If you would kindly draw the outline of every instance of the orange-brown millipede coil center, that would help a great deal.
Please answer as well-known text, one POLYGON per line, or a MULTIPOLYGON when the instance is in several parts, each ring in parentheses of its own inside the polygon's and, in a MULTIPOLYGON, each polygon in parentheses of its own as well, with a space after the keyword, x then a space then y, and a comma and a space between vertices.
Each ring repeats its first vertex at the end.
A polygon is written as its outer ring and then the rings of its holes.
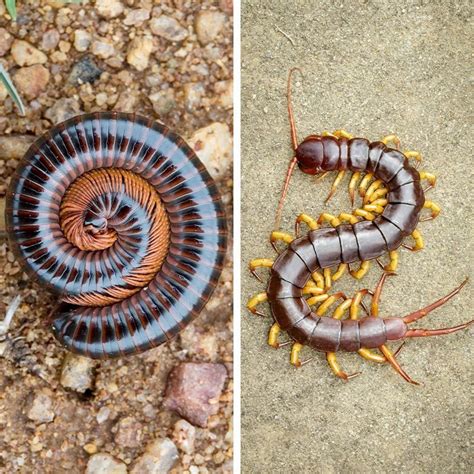
POLYGON ((63 300, 77 305, 92 306, 102 306, 123 300, 146 286, 159 270, 167 254, 170 240, 170 230, 168 217, 163 204, 157 192, 147 181, 131 171, 119 168, 101 168, 87 172, 74 181, 67 190, 61 203, 60 214, 60 224, 65 237, 69 242, 86 254, 92 253, 91 259, 96 252, 105 251, 114 252, 114 247, 121 237, 125 240, 134 237, 126 235, 127 223, 132 220, 130 216, 134 209, 130 207, 130 202, 144 213, 149 225, 148 247, 140 265, 128 270, 123 279, 127 285, 108 288, 106 293, 90 293, 72 296, 65 295, 63 300), (126 204, 121 202, 124 196, 128 199, 126 204))

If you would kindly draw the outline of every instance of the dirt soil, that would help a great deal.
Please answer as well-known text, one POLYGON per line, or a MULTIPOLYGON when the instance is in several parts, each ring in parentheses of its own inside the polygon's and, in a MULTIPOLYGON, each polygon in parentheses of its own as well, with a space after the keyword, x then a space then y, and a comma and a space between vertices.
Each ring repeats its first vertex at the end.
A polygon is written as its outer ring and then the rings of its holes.
MULTIPOLYGON (((76 2, 66 5, 58 1, 18 1, 18 22, 12 23, 0 1, 0 42, 6 49, 0 48, 0 60, 23 92, 27 113, 26 118, 19 117, 11 99, 2 97, 0 108, 0 149, 10 149, 12 136, 19 149, 0 157, 0 199, 4 194, 19 157, 34 137, 48 130, 56 120, 82 112, 113 110, 135 112, 161 120, 182 136, 189 138, 200 128, 218 122, 232 129, 232 2, 206 0, 201 2, 136 0, 111 1, 108 5, 119 4, 119 15, 104 8, 100 15, 93 1, 76 2), (198 13, 205 10, 218 12, 217 24, 202 24, 201 38, 195 33, 198 13), (39 51, 26 51, 14 57, 11 47, 12 40, 24 40, 39 51), (169 19, 164 32, 152 21, 164 15, 169 19), (137 38, 148 38, 145 45, 131 42, 137 38), (22 83, 22 74, 28 79, 22 83)), ((173 342, 140 355, 96 363, 91 388, 82 394, 64 388, 59 382, 66 353, 54 339, 45 321, 54 303, 54 298, 23 274, 5 242, 0 247, 0 319, 16 295, 21 295, 22 301, 3 346, 4 351, 0 361, 0 472, 49 473, 83 473, 93 452, 108 453, 131 469, 150 441, 168 436, 179 446, 174 428, 180 417, 162 406, 167 377, 171 369, 183 361, 223 363, 229 375, 219 402, 219 411, 209 419, 208 428, 197 428, 194 448, 179 449, 179 458, 171 472, 189 473, 232 472, 232 261, 229 257, 217 290, 201 316, 173 342), (39 422, 45 415, 32 413, 33 401, 45 401, 43 395, 50 399, 43 406, 53 420, 39 422)), ((230 218, 232 214, 232 174, 229 166, 219 171, 218 183, 230 218)))
MULTIPOLYGON (((401 250, 398 276, 390 278, 382 295, 381 315, 401 316, 427 304, 450 291, 468 275, 471 281, 457 298, 419 323, 417 327, 447 327, 472 319, 472 265, 474 253, 472 181, 472 85, 470 81, 472 58, 472 5, 468 2, 387 1, 291 2, 246 0, 243 4, 242 35, 242 184, 242 305, 252 295, 265 289, 246 269, 251 258, 275 256, 268 240, 286 168, 292 155, 286 108, 286 84, 289 68, 299 66, 303 75, 295 74, 294 101, 299 140, 308 135, 342 128, 373 141, 393 132, 401 138, 403 150, 419 150, 423 156, 422 169, 438 175, 438 183, 428 196, 443 208, 438 219, 419 225, 427 248, 416 254, 401 250)), ((242 311, 242 472, 247 473, 354 473, 379 472, 456 473, 473 471, 473 328, 445 337, 408 340, 398 358, 402 366, 421 386, 408 385, 390 366, 373 364, 351 353, 338 357, 347 373, 362 371, 361 375, 345 384, 333 376, 322 354, 305 349, 301 359, 314 356, 314 360, 299 370, 289 365, 289 347, 274 350, 265 343, 271 323, 268 306, 261 305, 268 317, 261 318, 242 311)), ((350 209, 346 176, 333 201, 323 205, 335 173, 319 182, 297 170, 293 177, 280 228, 292 234, 296 217, 301 211, 317 217, 324 209, 335 214, 350 209)), ((345 276, 333 288, 351 294, 356 288, 373 288, 381 272, 375 263, 361 282, 345 276)))

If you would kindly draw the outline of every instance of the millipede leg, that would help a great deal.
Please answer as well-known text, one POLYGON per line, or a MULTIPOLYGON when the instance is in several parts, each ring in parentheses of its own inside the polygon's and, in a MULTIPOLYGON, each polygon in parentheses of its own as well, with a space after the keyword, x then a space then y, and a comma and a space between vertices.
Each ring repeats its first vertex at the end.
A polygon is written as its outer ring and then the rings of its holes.
POLYGON ((358 270, 353 271, 351 269, 350 273, 353 277, 357 279, 361 279, 368 271, 370 267, 370 262, 368 261, 362 261, 358 270))
POLYGON ((279 253, 279 252, 276 246, 276 242, 280 241, 283 242, 288 245, 289 244, 294 240, 294 237, 287 233, 279 231, 273 231, 270 236, 270 242, 272 246, 277 253, 279 253))
POLYGON ((315 230, 319 228, 319 226, 316 220, 310 216, 306 214, 303 213, 299 215, 298 216, 295 222, 295 236, 298 237, 301 223, 305 223, 311 230, 315 230))
POLYGON ((262 316, 266 316, 261 312, 256 309, 259 304, 268 300, 268 297, 266 292, 262 293, 260 293, 253 296, 247 303, 247 309, 253 313, 262 316))
POLYGON ((339 171, 333 183, 330 191, 325 201, 326 204, 332 197, 336 191, 337 190, 337 186, 339 185, 345 174, 345 170, 340 170, 342 171, 339 171))
POLYGON ((313 360, 313 357, 309 358, 304 361, 300 361, 299 355, 301 350, 303 347, 303 345, 296 342, 292 345, 290 357, 290 363, 296 367, 301 367, 312 360, 313 360))
POLYGON ((420 232, 416 229, 412 232, 411 236, 413 239, 415 243, 415 245, 411 246, 405 245, 407 244, 402 244, 403 247, 411 251, 415 252, 420 250, 424 248, 424 244, 423 239, 420 232))
POLYGON ((424 204, 423 208, 432 210, 431 211, 431 216, 420 219, 421 222, 426 221, 434 219, 438 216, 441 211, 441 208, 435 203, 429 200, 426 200, 424 204))
POLYGON ((278 338, 281 330, 280 326, 276 323, 275 323, 271 326, 268 337, 268 341, 267 341, 270 346, 276 349, 286 346, 292 343, 290 342, 292 341, 288 341, 281 343, 278 342, 278 338))
POLYGON ((387 145, 390 143, 394 144, 396 149, 398 150, 400 147, 400 140, 398 136, 394 134, 392 134, 384 137, 381 141, 386 145, 387 145))

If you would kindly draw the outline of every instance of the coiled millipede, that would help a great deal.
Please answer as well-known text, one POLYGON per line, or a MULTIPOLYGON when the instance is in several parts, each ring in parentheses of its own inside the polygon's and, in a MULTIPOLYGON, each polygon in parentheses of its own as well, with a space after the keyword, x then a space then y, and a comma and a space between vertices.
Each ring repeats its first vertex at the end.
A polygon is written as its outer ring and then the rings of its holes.
POLYGON ((410 163, 409 158, 421 159, 417 152, 401 152, 386 145, 391 141, 400 142, 396 136, 390 136, 380 142, 370 142, 364 138, 355 138, 343 130, 321 135, 310 135, 298 144, 291 102, 291 70, 288 81, 288 108, 294 154, 289 166, 277 212, 275 230, 271 235, 271 243, 282 241, 288 244, 275 261, 268 259, 258 259, 250 261, 250 270, 258 278, 255 270, 260 267, 270 268, 270 278, 266 292, 255 295, 246 305, 252 313, 263 314, 256 309, 259 303, 268 301, 274 321, 268 337, 268 344, 276 348, 292 343, 290 362, 296 366, 304 365, 299 358, 299 353, 304 345, 326 353, 327 361, 335 375, 346 381, 359 373, 349 375, 340 368, 336 358, 336 351, 357 352, 366 359, 381 363, 389 362, 406 381, 415 383, 400 366, 394 353, 386 346, 386 342, 411 337, 421 337, 448 334, 465 328, 474 321, 443 329, 409 329, 407 325, 425 316, 431 311, 445 303, 460 291, 466 281, 446 296, 432 304, 402 318, 378 318, 378 303, 386 276, 393 273, 397 267, 398 257, 396 253, 404 238, 411 235, 416 243, 411 250, 424 248, 420 233, 416 229, 423 206, 431 210, 431 218, 436 217, 441 209, 435 204, 427 200, 420 180, 427 179, 430 187, 434 186, 436 177, 427 173, 419 173, 410 163), (338 174, 328 197, 333 195, 345 172, 349 170, 354 173, 348 186, 353 205, 356 185, 365 172, 359 187, 364 206, 350 214, 346 213, 336 217, 323 212, 318 221, 303 213, 296 220, 296 238, 278 230, 281 212, 291 175, 296 164, 304 172, 311 175, 337 170, 338 174), (341 277, 351 263, 361 261, 360 268, 350 273, 359 280, 367 271, 370 260, 377 258, 389 252, 390 260, 373 294, 370 314, 359 320, 358 316, 363 297, 370 292, 366 289, 357 292, 353 298, 349 298, 343 293, 327 294, 333 281, 341 277), (335 310, 332 318, 323 317, 331 305, 340 299, 344 300, 335 310), (311 228, 307 235, 298 238, 299 225, 303 222, 311 228), (280 331, 286 332, 291 340, 284 343, 277 342, 280 331), (324 220, 331 224, 332 228, 318 228, 324 220), (342 319, 349 309, 350 319, 342 319), (380 349, 382 355, 372 352, 376 348, 380 349), (336 273, 331 274, 331 267, 337 267, 336 273))
POLYGON ((170 340, 200 313, 216 286, 223 266, 227 232, 223 205, 215 183, 193 151, 181 138, 159 123, 133 114, 109 112, 83 115, 57 125, 35 142, 20 163, 9 188, 6 209, 7 231, 11 247, 29 275, 56 294, 61 302, 51 316, 52 328, 57 339, 70 351, 93 358, 109 358, 142 352, 170 340))

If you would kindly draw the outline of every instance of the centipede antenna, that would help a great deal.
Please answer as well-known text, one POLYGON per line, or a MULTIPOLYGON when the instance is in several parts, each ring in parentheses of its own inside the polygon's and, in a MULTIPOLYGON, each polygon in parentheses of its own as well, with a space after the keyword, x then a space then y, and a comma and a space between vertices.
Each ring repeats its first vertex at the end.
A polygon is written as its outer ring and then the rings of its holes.
MULTIPOLYGON (((298 142, 296 129, 292 104, 291 83, 293 71, 298 71, 302 73, 299 68, 295 67, 290 70, 288 78, 287 89, 287 105, 293 151, 295 152, 298 146, 298 142)), ((289 164, 284 183, 281 196, 278 204, 275 221, 275 231, 279 228, 284 201, 288 191, 290 179, 297 161, 295 155, 291 160, 289 164)))
POLYGON ((431 304, 404 317, 403 321, 408 324, 418 320, 424 317, 430 313, 430 312, 448 302, 452 298, 459 293, 468 281, 467 277, 459 286, 443 297, 431 304))

